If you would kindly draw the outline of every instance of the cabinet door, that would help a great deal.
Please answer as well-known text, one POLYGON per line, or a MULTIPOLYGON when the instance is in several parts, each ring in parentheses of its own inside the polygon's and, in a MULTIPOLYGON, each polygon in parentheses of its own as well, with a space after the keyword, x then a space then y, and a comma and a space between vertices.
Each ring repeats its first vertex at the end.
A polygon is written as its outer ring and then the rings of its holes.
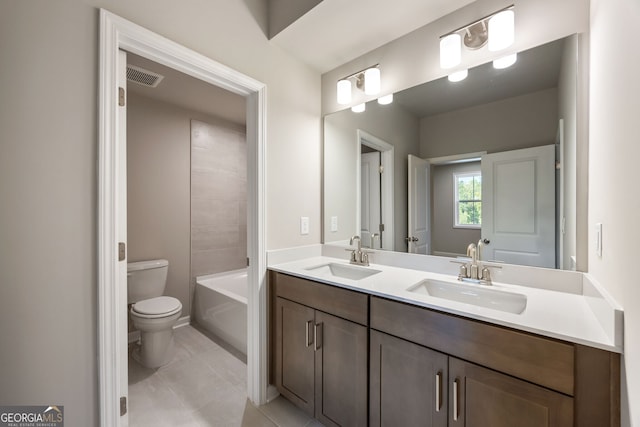
POLYGON ((313 340, 314 310, 303 305, 281 298, 276 299, 276 318, 275 333, 276 355, 275 375, 276 385, 280 393, 301 408, 311 416, 314 416, 314 349, 313 340))
POLYGON ((449 407, 449 426, 484 427, 573 427, 573 399, 567 396, 497 372, 450 357, 449 362, 449 388, 450 392, 449 407))
POLYGON ((418 345, 371 329, 370 340, 371 355, 370 364, 370 426, 447 426, 447 356, 418 345))
POLYGON ((314 336, 315 340, 314 345, 316 349, 316 402, 315 417, 326 426, 340 426, 351 427, 367 425, 367 328, 363 326, 320 311, 316 311, 314 336))

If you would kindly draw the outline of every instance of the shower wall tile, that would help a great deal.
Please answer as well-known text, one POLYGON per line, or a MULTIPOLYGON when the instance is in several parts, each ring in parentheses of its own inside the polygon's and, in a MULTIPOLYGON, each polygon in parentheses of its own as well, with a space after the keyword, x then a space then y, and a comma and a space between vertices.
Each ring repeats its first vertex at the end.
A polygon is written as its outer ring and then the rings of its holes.
POLYGON ((192 277, 243 268, 246 264, 247 250, 247 214, 246 133, 232 126, 225 126, 219 123, 213 124, 192 120, 191 127, 191 267, 192 277))

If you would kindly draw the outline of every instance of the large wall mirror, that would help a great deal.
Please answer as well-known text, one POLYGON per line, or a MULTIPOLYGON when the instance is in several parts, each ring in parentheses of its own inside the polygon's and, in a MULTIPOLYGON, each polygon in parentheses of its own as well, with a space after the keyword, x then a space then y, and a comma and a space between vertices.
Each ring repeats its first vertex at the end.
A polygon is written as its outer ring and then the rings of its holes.
POLYGON ((324 168, 323 239, 325 243, 344 242, 354 235, 361 235, 364 246, 380 249, 447 256, 464 256, 469 243, 483 242, 483 260, 553 268, 576 269, 576 217, 577 178, 577 153, 581 148, 576 135, 578 52, 578 37, 574 35, 519 53, 515 64, 505 69, 496 69, 491 62, 472 68, 464 81, 453 83, 444 78, 396 93, 392 104, 382 105, 375 101, 367 102, 365 112, 355 113, 350 109, 327 115, 324 119, 324 168))

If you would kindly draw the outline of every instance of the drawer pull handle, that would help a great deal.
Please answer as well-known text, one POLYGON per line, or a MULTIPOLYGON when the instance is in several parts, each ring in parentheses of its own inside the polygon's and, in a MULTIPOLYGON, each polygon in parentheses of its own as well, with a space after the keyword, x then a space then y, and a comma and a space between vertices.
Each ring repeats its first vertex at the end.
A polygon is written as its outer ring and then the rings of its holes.
POLYGON ((459 385, 459 380, 456 378, 453 382, 453 420, 457 422, 459 415, 458 401, 459 385))
POLYGON ((436 373, 435 384, 435 406, 436 412, 440 412, 442 405, 442 400, 441 396, 442 388, 442 372, 440 371, 436 373))
POLYGON ((310 320, 306 322, 305 327, 306 347, 310 347, 312 343, 312 341, 310 341, 310 329, 313 322, 313 320, 310 320))

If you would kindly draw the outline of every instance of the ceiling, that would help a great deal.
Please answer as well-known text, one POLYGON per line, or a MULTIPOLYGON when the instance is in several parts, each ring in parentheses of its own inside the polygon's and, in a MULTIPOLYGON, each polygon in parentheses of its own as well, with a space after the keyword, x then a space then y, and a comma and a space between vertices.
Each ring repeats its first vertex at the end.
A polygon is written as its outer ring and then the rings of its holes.
POLYGON ((320 72, 325 73, 368 52, 419 28, 475 1, 474 0, 324 0, 272 38, 272 42, 280 46, 291 54, 320 72))
POLYGON ((244 97, 233 93, 142 57, 128 52, 127 57, 127 63, 164 76, 163 80, 154 88, 145 86, 129 81, 127 87, 129 92, 183 108, 216 117, 236 123, 244 125, 246 121, 246 102, 244 97))

